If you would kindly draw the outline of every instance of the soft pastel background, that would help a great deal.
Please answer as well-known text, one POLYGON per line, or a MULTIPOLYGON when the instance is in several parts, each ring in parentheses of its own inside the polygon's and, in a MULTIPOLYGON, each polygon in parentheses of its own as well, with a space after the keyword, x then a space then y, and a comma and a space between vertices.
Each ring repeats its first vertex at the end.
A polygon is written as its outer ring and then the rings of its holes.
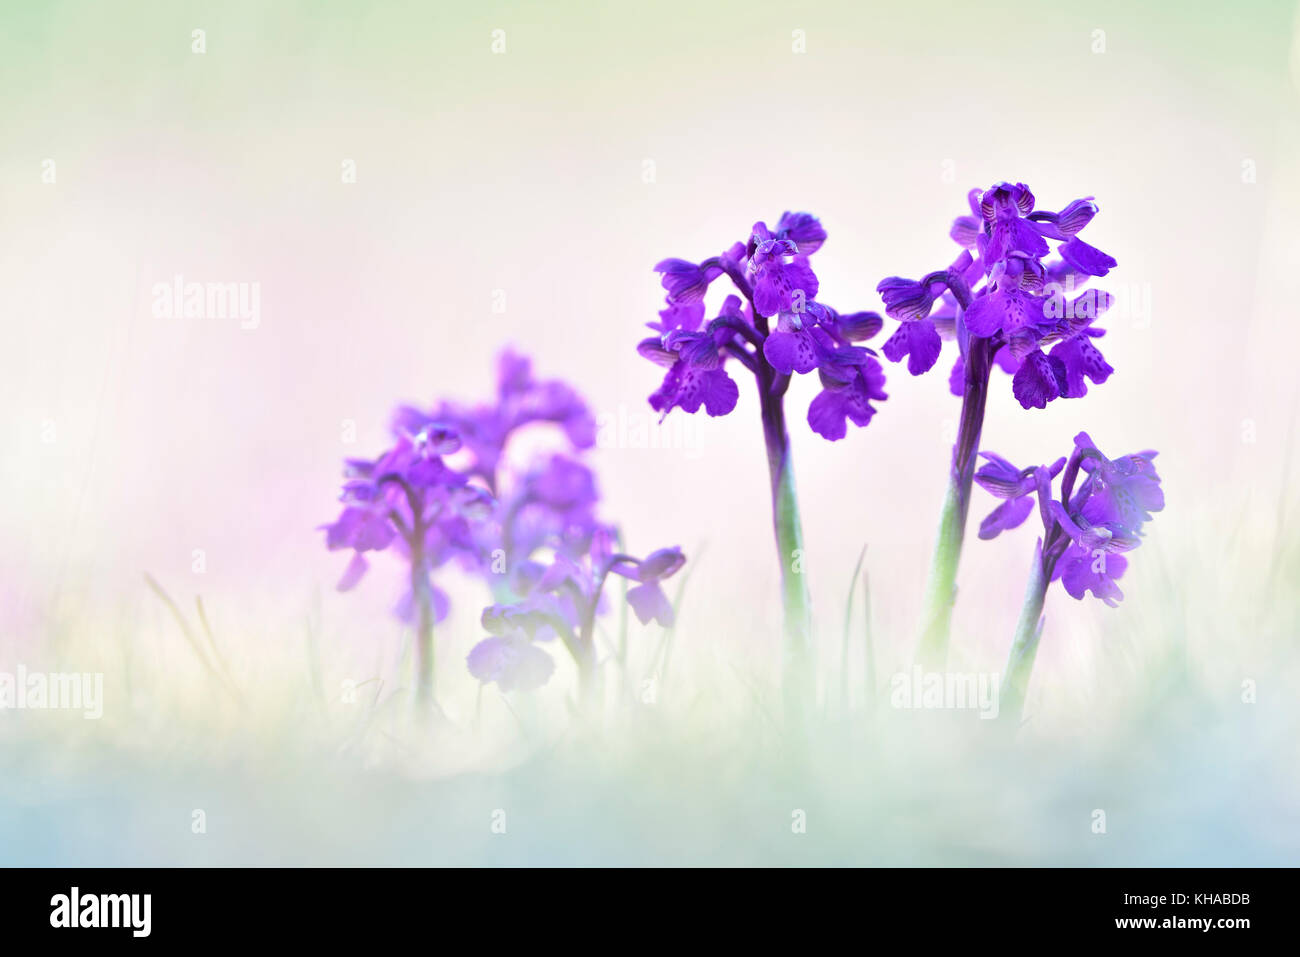
MULTIPOLYGON (((177 3, 8 5, 0 16, 0 441, 0 665, 104 671, 108 698, 101 723, 57 714, 0 712, 0 861, 757 860, 1275 862, 1294 854, 1297 582, 1294 286, 1300 260, 1300 25, 1292 1, 1236 4, 814 3, 177 3), (476 639, 481 589, 458 582, 456 615, 439 636, 439 694, 452 718, 478 730, 434 748, 395 727, 400 701, 359 718, 335 701, 342 680, 367 681, 382 701, 403 683, 404 630, 387 614, 398 585, 391 565, 348 596, 331 590, 345 559, 325 551, 315 525, 332 517, 340 459, 379 450, 395 402, 489 395, 497 350, 511 343, 575 384, 608 420, 644 424, 659 372, 632 349, 660 302, 655 261, 711 255, 789 207, 819 213, 831 237, 816 259, 824 301, 844 309, 879 308, 875 282, 946 265, 966 190, 1001 178, 1028 182, 1046 209, 1092 194, 1102 208, 1087 237, 1121 262, 1103 286, 1120 296, 1103 347, 1117 374, 1085 399, 1025 413, 996 378, 984 443, 1019 463, 1054 460, 1083 428, 1112 454, 1157 447, 1168 502, 1122 582, 1127 598, 1118 611, 1053 593, 1021 751, 965 767, 972 721, 933 728, 906 714, 868 732, 861 615, 854 621, 849 702, 840 696, 840 625, 854 562, 865 543, 879 680, 909 660, 957 410, 941 368, 918 380, 891 365, 887 401, 871 426, 830 445, 802 426, 814 382, 797 381, 789 398, 828 713, 838 721, 815 773, 769 768, 779 616, 762 444, 750 385, 730 418, 670 417, 653 449, 629 447, 615 428, 592 455, 612 517, 638 552, 679 542, 694 559, 662 693, 635 727, 608 733, 606 762, 574 759, 604 809, 642 801, 599 827, 573 809, 565 761, 466 783, 454 770, 517 767, 562 728, 567 671, 535 702, 480 701, 460 661, 476 639), (188 280, 261 283, 261 323, 154 318, 150 287, 179 273, 188 280), (233 706, 194 656, 143 575, 152 574, 188 612, 200 594, 246 707, 233 706), (850 842, 822 836, 790 850, 788 818, 811 791, 842 811, 850 842), (490 795, 533 794, 527 840, 484 850, 490 795), (338 804, 303 818, 260 792, 318 792, 315 775, 332 782, 338 804), (434 816, 454 832, 462 810, 473 835, 405 844, 394 835, 434 816), (223 807, 221 838, 190 835, 191 807, 223 807), (1086 828, 1098 806, 1129 822, 1101 843, 1086 828), (735 759, 711 802, 683 796, 717 774, 719 753, 735 759), (1241 704, 1244 680, 1258 683, 1258 704, 1241 704), (192 30, 206 30, 206 54, 191 52, 192 30)), ((956 667, 1001 670, 1034 541, 1030 529, 966 549, 955 626, 956 667)), ((663 635, 633 633, 643 670, 663 635)), ((993 503, 977 491, 973 522, 993 503)))

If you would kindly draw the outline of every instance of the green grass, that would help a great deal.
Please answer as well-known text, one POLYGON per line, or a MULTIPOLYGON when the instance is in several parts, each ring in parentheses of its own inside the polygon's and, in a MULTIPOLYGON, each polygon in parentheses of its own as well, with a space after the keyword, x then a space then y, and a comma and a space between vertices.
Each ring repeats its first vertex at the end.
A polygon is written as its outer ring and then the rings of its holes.
MULTIPOLYGON (((1292 811, 1299 790, 1293 755, 1297 729, 1295 624, 1300 618, 1300 548, 1288 539, 1262 557, 1247 534, 1200 549, 1166 547, 1153 532, 1120 610, 1061 605, 1049 620, 1022 727, 1012 734, 971 712, 901 711, 889 708, 886 674, 877 707, 866 693, 848 709, 838 687, 865 687, 862 667, 844 676, 836 653, 823 657, 822 684, 837 706, 824 712, 807 743, 795 746, 782 735, 776 671, 761 655, 739 656, 695 643, 672 652, 671 694, 665 694, 672 635, 633 632, 628 643, 629 694, 619 693, 618 655, 607 656, 607 710, 600 722, 580 723, 565 704, 572 675, 563 666, 541 695, 504 697, 453 672, 439 678, 449 717, 432 723, 415 720, 400 665, 362 675, 326 622, 304 622, 305 637, 270 645, 224 636, 211 626, 220 613, 198 601, 188 616, 157 582, 144 587, 166 625, 150 645, 131 629, 66 629, 50 639, 62 659, 105 671, 105 716, 98 722, 61 712, 6 712, 0 722, 0 848, 8 864, 1014 864, 1157 865, 1293 863, 1300 844, 1292 811), (639 694, 641 677, 657 673, 661 684, 651 700, 639 694), (354 702, 342 701, 340 675, 356 674, 354 702), (206 812, 207 833, 191 833, 193 810, 206 812), (1245 680, 1256 681, 1256 704, 1241 701, 1245 680), (1107 833, 1093 834, 1092 814, 1106 814, 1107 833), (498 810, 505 812, 505 834, 490 829, 498 810), (798 811, 807 816, 806 833, 791 830, 798 811)), ((707 595, 683 603, 684 576, 675 599, 684 621, 704 612, 707 595)), ((824 630, 828 650, 844 639, 843 620, 824 630)), ((770 642, 752 644, 776 652, 777 621, 770 642)))

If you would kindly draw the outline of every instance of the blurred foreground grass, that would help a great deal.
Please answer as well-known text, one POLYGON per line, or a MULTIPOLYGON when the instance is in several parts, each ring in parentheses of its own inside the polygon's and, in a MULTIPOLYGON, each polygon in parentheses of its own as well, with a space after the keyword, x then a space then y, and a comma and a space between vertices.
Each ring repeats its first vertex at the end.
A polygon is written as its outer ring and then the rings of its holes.
MULTIPOLYGON (((568 712, 564 671, 541 696, 503 698, 493 690, 447 695, 448 719, 418 722, 397 677, 361 682, 353 704, 339 699, 336 668, 314 641, 217 649, 190 609, 188 641, 173 622, 169 654, 142 654, 126 634, 88 650, 66 633, 50 642, 64 661, 98 660, 105 674, 105 714, 98 722, 67 712, 11 711, 0 714, 0 861, 9 865, 473 864, 1294 865, 1300 857, 1296 626, 1300 618, 1300 551, 1281 539, 1273 550, 1219 541, 1213 555, 1148 549, 1143 587, 1163 592, 1113 614, 1077 655, 1039 665, 1024 727, 1011 731, 970 711, 912 711, 890 708, 887 666, 878 677, 874 706, 857 673, 849 706, 840 701, 830 638, 823 650, 826 707, 805 740, 788 740, 778 725, 780 695, 762 669, 676 648, 672 673, 651 696, 635 674, 625 690, 611 665, 608 714, 597 726, 577 720, 568 712), (1255 704, 1241 699, 1247 679, 1258 686, 1255 704), (1097 810, 1105 812, 1105 834, 1093 833, 1097 810), (205 832, 191 829, 196 809, 204 812, 205 832)), ((1050 621, 1044 647, 1067 638, 1050 621)), ((881 650, 906 647, 906 635, 881 650)))

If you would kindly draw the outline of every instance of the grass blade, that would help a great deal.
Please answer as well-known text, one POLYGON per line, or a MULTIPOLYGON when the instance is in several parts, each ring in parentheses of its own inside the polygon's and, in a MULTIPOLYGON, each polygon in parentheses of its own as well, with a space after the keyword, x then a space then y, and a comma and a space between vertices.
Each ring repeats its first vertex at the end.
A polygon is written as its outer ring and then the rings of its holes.
POLYGON ((863 565, 867 548, 865 543, 861 550, 851 577, 846 598, 843 625, 839 700, 842 714, 847 715, 849 711, 849 655, 851 619, 855 586, 863 565))

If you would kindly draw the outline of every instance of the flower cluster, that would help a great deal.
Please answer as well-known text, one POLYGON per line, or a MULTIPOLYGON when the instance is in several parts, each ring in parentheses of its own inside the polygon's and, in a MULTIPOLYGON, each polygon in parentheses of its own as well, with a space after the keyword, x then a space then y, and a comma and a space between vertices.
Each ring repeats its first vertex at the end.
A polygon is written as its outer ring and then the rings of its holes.
POLYGON ((936 364, 944 338, 957 338, 961 351, 949 379, 952 392, 962 395, 969 339, 984 339, 998 366, 1013 376, 1013 393, 1024 408, 1042 408, 1058 397, 1074 398, 1086 394, 1088 379, 1100 385, 1113 371, 1093 341, 1104 333, 1093 322, 1112 304, 1108 293, 1082 288, 1091 278, 1106 276, 1117 261, 1078 237, 1099 210, 1091 198, 1076 200, 1057 212, 1035 210, 1035 197, 1025 184, 999 183, 985 191, 973 190, 967 195, 972 215, 957 218, 949 234, 964 249, 949 267, 915 281, 891 276, 878 284, 888 314, 902 323, 883 348, 886 357, 898 363, 906 355, 910 374, 921 375, 936 364), (1055 242, 1058 259, 1047 259, 1055 242))
MULTIPOLYGON (((340 591, 354 587, 369 567, 364 552, 395 548, 427 578, 433 570, 454 557, 468 570, 486 575, 493 584, 493 563, 510 566, 511 555, 496 555, 506 545, 510 552, 552 543, 554 536, 567 537, 578 547, 589 537, 590 509, 596 498, 594 479, 584 465, 562 454, 526 469, 519 481, 505 465, 506 452, 513 435, 529 425, 548 423, 559 427, 573 453, 591 447, 595 441, 595 420, 583 399, 563 381, 537 379, 529 359, 506 349, 499 358, 496 401, 472 405, 443 400, 428 412, 406 404, 396 410, 391 425, 396 444, 374 461, 348 460, 342 499, 346 506, 336 523, 326 526, 329 549, 352 548, 355 554, 339 585, 340 591), (523 542, 502 541, 505 516, 523 542)), ((449 604, 446 594, 430 581, 428 585, 436 623, 447 616, 449 604)), ((397 605, 398 616, 409 623, 415 614, 410 590, 397 605)))
POLYGON ((499 358, 496 401, 473 406, 444 400, 427 412, 409 405, 398 408, 393 420, 394 445, 374 460, 349 459, 338 520, 323 527, 329 549, 351 549, 354 555, 337 587, 345 592, 356 585, 368 569, 367 553, 388 550, 401 554, 410 569, 409 586, 396 611, 402 619, 417 626, 421 692, 431 694, 432 628, 449 614, 450 599, 432 580, 433 571, 452 559, 487 583, 496 602, 481 618, 491 637, 475 646, 467 662, 473 676, 497 683, 505 690, 535 688, 546 681, 555 667, 552 658, 532 643, 562 636, 584 669, 595 665, 592 632, 605 576, 612 572, 637 579, 627 598, 641 620, 670 623, 672 611, 658 583, 676 571, 684 560, 678 549, 657 552, 643 561, 612 553, 617 531, 596 518, 599 493, 593 471, 577 456, 595 443, 595 420, 582 398, 563 381, 537 379, 528 359, 508 351, 499 358), (509 443, 520 430, 536 424, 556 425, 564 437, 566 447, 516 462, 509 443))
POLYGON ((369 566, 366 553, 395 549, 411 567, 411 583, 396 607, 396 614, 404 621, 414 622, 421 590, 426 586, 435 622, 447 617, 449 599, 430 579, 433 570, 456 557, 471 565, 477 561, 477 548, 473 529, 490 515, 495 503, 489 492, 443 460, 460 449, 462 440, 454 429, 431 423, 414 432, 400 431, 394 445, 374 460, 348 459, 341 497, 343 508, 335 522, 323 526, 329 550, 352 549, 353 556, 337 586, 340 591, 350 590, 363 578, 369 566))
POLYGON ((526 593, 516 602, 495 604, 484 610, 481 623, 490 636, 477 643, 466 658, 470 672, 483 683, 495 682, 502 691, 535 689, 548 681, 555 667, 552 657, 539 646, 559 638, 578 665, 581 685, 589 689, 597 667, 594 639, 595 620, 602 607, 604 586, 610 572, 638 582, 627 593, 627 601, 643 624, 655 621, 668 628, 673 622, 673 609, 659 583, 676 573, 686 561, 679 547, 661 549, 640 560, 613 551, 614 530, 603 526, 595 532, 590 549, 585 554, 573 557, 556 552, 549 565, 530 560, 517 580, 526 593))
POLYGON ((438 428, 454 430, 462 440, 458 459, 463 475, 491 490, 498 500, 489 520, 471 527, 472 548, 479 570, 497 595, 524 559, 543 546, 579 551, 588 544, 595 526, 594 509, 598 496, 593 472, 575 456, 595 444, 595 418, 578 392, 562 381, 538 379, 528 358, 506 349, 498 359, 498 380, 495 401, 472 404, 443 399, 428 411, 408 405, 400 406, 393 418, 393 431, 399 435, 413 429, 438 428), (563 438, 563 451, 535 454, 521 462, 511 462, 508 451, 515 436, 527 428, 541 425, 554 426, 563 438))
POLYGON ((872 402, 885 400, 883 372, 871 349, 854 345, 879 333, 883 320, 874 312, 843 314, 816 300, 820 285, 809 261, 828 236, 818 219, 810 214, 785 212, 772 230, 764 222, 755 223, 747 242, 738 242, 720 255, 697 263, 680 259, 665 259, 654 268, 661 274, 667 302, 657 321, 647 324, 657 335, 640 341, 638 352, 668 369, 659 389, 650 396, 651 407, 665 415, 675 407, 692 414, 703 407, 710 416, 726 415, 735 408, 740 390, 725 368, 734 359, 757 376, 761 389, 783 393, 791 375, 818 372, 822 388, 809 407, 808 422, 815 432, 832 441, 847 434, 846 420, 865 427, 875 412, 872 402), (718 311, 706 322, 705 296, 711 284, 725 274, 738 294, 727 295, 718 311))
POLYGON ((600 497, 594 473, 588 466, 567 454, 558 453, 536 459, 531 466, 516 476, 509 489, 503 492, 493 544, 499 543, 499 563, 512 574, 507 578, 515 595, 527 589, 526 573, 531 557, 542 549, 552 549, 558 555, 575 558, 587 553, 598 535, 609 530, 597 520, 596 509, 600 497))
MULTIPOLYGON (((470 674, 507 692, 541 688, 557 669, 550 648, 562 644, 575 661, 582 701, 597 703, 602 666, 596 647, 596 620, 609 606, 604 592, 611 576, 624 578, 627 605, 643 625, 673 626, 674 609, 662 585, 686 563, 679 547, 662 548, 640 558, 624 553, 617 528, 601 518, 598 481, 581 454, 595 444, 596 421, 582 398, 563 381, 539 379, 528 359, 508 351, 499 358, 496 396, 480 405, 444 400, 427 409, 402 405, 393 417, 393 445, 374 460, 349 459, 341 515, 325 527, 327 547, 353 552, 338 588, 352 589, 368 570, 368 553, 391 550, 405 558, 411 576, 397 613, 417 625, 417 701, 432 698, 433 624, 447 616, 450 601, 431 579, 435 570, 454 560, 487 583, 492 598, 479 619, 485 633, 465 658, 470 674), (521 460, 515 435, 532 425, 547 425, 564 437, 563 446, 521 460)), ((1118 582, 1148 520, 1165 505, 1152 451, 1109 459, 1081 432, 1069 457, 1023 470, 991 452, 979 453, 990 373, 995 365, 1011 375, 1013 394, 1025 408, 1043 408, 1057 398, 1082 396, 1114 372, 1096 346, 1096 320, 1111 304, 1108 294, 1080 288, 1117 265, 1114 259, 1079 238, 1099 209, 1091 198, 1076 200, 1057 212, 1042 211, 1025 185, 1002 183, 969 194, 970 214, 956 219, 949 234, 962 249, 950 265, 916 280, 890 277, 877 285, 888 315, 900 323, 881 351, 917 376, 936 366, 945 340, 957 340, 959 351, 949 382, 963 404, 924 611, 920 656, 941 666, 949 643, 957 570, 974 482, 1001 501, 978 528, 982 540, 1022 526, 1036 508, 1043 525, 1007 672, 1008 713, 1019 714, 1041 630, 1044 595, 1057 579, 1076 600, 1090 593, 1111 606, 1123 598, 1118 582)), ((812 260, 828 236, 817 217, 786 211, 772 228, 758 221, 745 239, 700 262, 669 258, 656 265, 667 300, 637 351, 666 370, 649 404, 664 417, 673 409, 727 416, 739 401, 734 362, 755 377, 766 452, 783 615, 783 696, 790 725, 798 727, 817 698, 810 590, 793 557, 804 553, 784 399, 793 377, 817 372, 821 387, 806 411, 810 429, 831 442, 870 422, 884 393, 884 372, 868 342, 883 328, 875 312, 840 313, 823 302, 812 260), (712 284, 725 276, 731 287, 712 311, 705 305, 712 284)))
POLYGON ((988 462, 977 472, 974 480, 1004 502, 981 525, 981 538, 993 538, 1000 532, 1020 525, 1032 509, 1032 497, 1036 494, 1043 523, 1042 560, 1048 579, 1061 581, 1068 594, 1080 600, 1089 592, 1112 607, 1124 596, 1116 583, 1128 567, 1125 554, 1140 545, 1143 524, 1164 507, 1164 497, 1153 461, 1157 452, 1145 451, 1111 460, 1100 452, 1086 432, 1077 434, 1072 455, 1049 466, 1018 470, 999 456, 983 453, 988 462), (1063 470, 1059 500, 1052 497, 1052 481, 1063 470), (1085 476, 1076 491, 1074 487, 1081 470, 1085 476))
POLYGON ((533 373, 531 360, 507 349, 498 359, 498 383, 495 401, 472 405, 444 400, 428 411, 407 405, 400 407, 394 417, 393 428, 396 433, 415 431, 434 424, 453 428, 460 436, 469 459, 465 474, 481 478, 495 493, 500 478, 498 474, 507 445, 514 434, 527 426, 547 422, 559 427, 574 450, 589 449, 595 444, 596 426, 594 417, 580 395, 566 383, 559 380, 540 380, 533 373))

